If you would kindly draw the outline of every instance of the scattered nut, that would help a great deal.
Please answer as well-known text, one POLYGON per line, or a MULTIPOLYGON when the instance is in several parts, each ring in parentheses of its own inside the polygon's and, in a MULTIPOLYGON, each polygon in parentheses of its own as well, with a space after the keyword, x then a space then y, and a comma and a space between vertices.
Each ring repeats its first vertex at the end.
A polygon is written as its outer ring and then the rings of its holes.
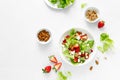
POLYGON ((96 65, 100 65, 99 64, 98 60, 95 60, 96 65))
POLYGON ((90 66, 89 70, 92 71, 93 70, 93 66, 90 66))

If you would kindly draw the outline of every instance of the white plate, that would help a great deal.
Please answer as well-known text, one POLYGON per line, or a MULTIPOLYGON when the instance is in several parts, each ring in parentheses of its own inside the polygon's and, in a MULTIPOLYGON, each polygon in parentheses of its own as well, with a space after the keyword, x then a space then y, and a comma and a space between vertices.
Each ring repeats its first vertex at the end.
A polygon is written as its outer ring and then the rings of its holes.
POLYGON ((92 40, 94 40, 93 52, 91 53, 89 59, 87 60, 82 64, 74 65, 63 55, 62 48, 62 42, 65 36, 68 35, 71 29, 67 30, 62 36, 60 40, 60 52, 61 50, 60 54, 61 58, 67 63, 73 66, 81 66, 85 65, 91 61, 92 61, 96 54, 95 51, 95 41, 91 33, 86 30, 85 30, 81 28, 73 28, 77 31, 81 31, 82 33, 86 33, 87 34, 89 39, 92 40))
POLYGON ((72 3, 66 7, 64 8, 58 8, 57 5, 58 4, 53 4, 47 0, 44 0, 45 3, 50 7, 55 9, 64 9, 69 7, 74 3, 72 3))

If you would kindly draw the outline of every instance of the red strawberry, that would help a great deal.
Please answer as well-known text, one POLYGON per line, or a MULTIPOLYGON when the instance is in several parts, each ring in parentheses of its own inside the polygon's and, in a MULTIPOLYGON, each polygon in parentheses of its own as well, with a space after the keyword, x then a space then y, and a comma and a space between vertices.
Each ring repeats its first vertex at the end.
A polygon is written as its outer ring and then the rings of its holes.
POLYGON ((43 69, 41 70, 45 73, 49 73, 51 70, 51 66, 47 66, 43 69))
POLYGON ((78 46, 77 48, 73 48, 75 49, 75 53, 76 53, 80 52, 80 48, 78 46))
POLYGON ((75 46, 74 44, 74 49, 76 53, 80 52, 80 48, 78 44, 76 44, 75 46))
POLYGON ((80 39, 84 41, 88 39, 88 38, 87 34, 83 34, 85 35, 80 36, 80 39))
POLYGON ((93 52, 92 48, 90 51, 91 52, 93 52))
POLYGON ((77 30, 77 34, 80 35, 83 33, 78 31, 77 30))
POLYGON ((57 63, 56 63, 53 68, 53 70, 54 68, 56 72, 61 68, 62 64, 61 62, 57 63))
POLYGON ((98 24, 98 28, 104 28, 102 27, 106 24, 103 24, 106 22, 102 21, 99 21, 98 24))
POLYGON ((82 52, 80 56, 83 57, 86 55, 83 53, 82 52))
POLYGON ((49 60, 54 63, 57 63, 58 62, 55 56, 53 55, 51 56, 49 56, 49 60))
POLYGON ((74 57, 74 62, 78 62, 78 57, 74 57))
POLYGON ((68 36, 67 34, 66 38, 70 38, 69 34, 68 36))
POLYGON ((65 38, 62 43, 63 45, 67 42, 65 38))

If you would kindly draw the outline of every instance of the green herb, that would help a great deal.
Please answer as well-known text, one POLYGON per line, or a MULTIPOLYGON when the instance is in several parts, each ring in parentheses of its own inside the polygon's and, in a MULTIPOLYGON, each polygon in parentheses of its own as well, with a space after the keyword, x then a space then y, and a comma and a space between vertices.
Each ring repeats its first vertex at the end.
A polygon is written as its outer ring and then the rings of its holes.
POLYGON ((103 53, 109 50, 113 45, 113 41, 109 36, 107 33, 102 33, 100 36, 100 41, 101 41, 103 45, 102 46, 98 46, 98 50, 102 52, 103 53))
POLYGON ((69 72, 66 72, 66 75, 62 73, 64 72, 61 71, 57 73, 59 74, 58 75, 57 80, 68 80, 68 77, 72 75, 71 72, 67 71, 69 72))
POLYGON ((82 3, 81 6, 81 8, 84 8, 87 4, 86 3, 82 3))

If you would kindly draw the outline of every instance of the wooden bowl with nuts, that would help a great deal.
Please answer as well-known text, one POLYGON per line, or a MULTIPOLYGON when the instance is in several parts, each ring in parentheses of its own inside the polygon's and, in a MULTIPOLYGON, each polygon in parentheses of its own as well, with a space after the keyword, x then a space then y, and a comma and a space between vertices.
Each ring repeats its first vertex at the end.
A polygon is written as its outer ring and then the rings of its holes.
POLYGON ((40 44, 46 44, 50 42, 51 40, 51 34, 50 30, 43 28, 44 29, 40 29, 37 34, 37 39, 40 44))
POLYGON ((98 21, 100 18, 99 14, 100 14, 98 9, 95 7, 87 7, 85 10, 84 17, 85 15, 85 20, 90 23, 94 23, 98 21))

